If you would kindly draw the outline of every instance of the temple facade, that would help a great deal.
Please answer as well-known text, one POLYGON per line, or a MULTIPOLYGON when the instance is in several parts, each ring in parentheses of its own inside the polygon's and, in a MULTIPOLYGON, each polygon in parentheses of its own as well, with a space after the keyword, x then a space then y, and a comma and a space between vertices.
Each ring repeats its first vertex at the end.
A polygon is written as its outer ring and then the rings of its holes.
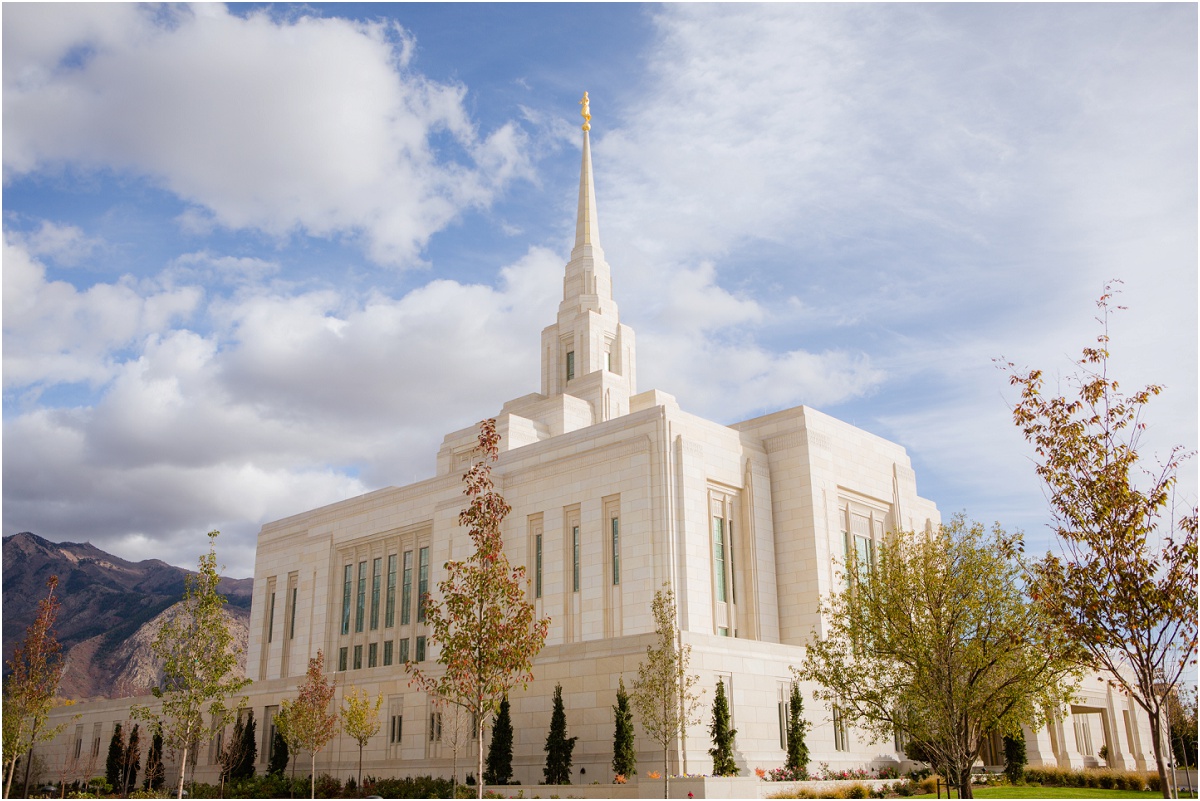
MULTIPOLYGON (((716 684, 723 681, 737 732, 735 758, 744 775, 785 762, 784 728, 792 674, 810 638, 822 634, 821 598, 840 588, 839 566, 849 549, 870 553, 889 530, 929 530, 941 521, 936 505, 918 494, 915 474, 903 447, 805 406, 796 407, 726 426, 689 414, 665 391, 638 389, 635 333, 621 321, 600 236, 585 104, 576 240, 564 273, 562 301, 540 340, 541 389, 480 414, 497 420, 502 452, 492 471, 496 487, 512 508, 502 531, 509 560, 527 566, 527 597, 551 623, 545 647, 535 661, 534 682, 511 693, 515 779, 533 785, 541 780, 553 689, 562 684, 569 736, 575 736, 574 783, 612 782, 613 707, 619 680, 630 686, 655 632, 650 601, 667 584, 676 592, 678 627, 704 691, 701 720, 670 748, 672 774, 710 772, 708 724, 716 684)), ((457 521, 464 502, 462 476, 473 460, 478 428, 471 426, 444 436, 433 477, 406 487, 391 487, 266 524, 258 538, 247 665, 249 704, 259 722, 259 771, 265 770, 271 747, 272 719, 282 700, 295 697, 310 658, 323 650, 341 696, 353 687, 383 696, 382 729, 364 750, 364 775, 445 775, 474 761, 470 721, 457 721, 408 683, 407 659, 433 667, 437 655, 420 598, 436 591, 446 560, 465 558, 472 543, 457 521)), ((1092 676, 1064 721, 1027 735, 1030 764, 1098 765, 1102 745, 1110 767, 1145 769, 1151 750, 1146 716, 1109 683, 1092 676)), ((812 768, 901 767, 905 759, 896 742, 877 742, 840 722, 835 710, 812 700, 812 687, 803 686, 812 768)), ((128 717, 129 699, 74 705, 64 735, 45 749, 47 764, 105 750, 114 725, 128 717)), ((317 770, 345 778, 357 772, 358 745, 342 735, 317 756, 317 770)), ((661 749, 637 729, 642 772, 661 767, 661 749)), ((215 780, 218 738, 200 749, 197 778, 215 780)), ((998 767, 1004 754, 990 742, 983 762, 998 767)))

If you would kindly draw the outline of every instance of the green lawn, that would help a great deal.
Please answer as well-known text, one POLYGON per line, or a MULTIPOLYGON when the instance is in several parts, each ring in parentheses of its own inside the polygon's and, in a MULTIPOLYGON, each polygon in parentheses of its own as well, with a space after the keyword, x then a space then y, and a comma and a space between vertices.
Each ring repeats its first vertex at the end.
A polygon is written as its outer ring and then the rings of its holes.
MULTIPOLYGON (((1117 790, 1091 788, 1019 786, 1004 786, 1000 787, 977 787, 973 790, 977 799, 1053 799, 1080 798, 1125 799, 1144 798, 1149 799, 1162 798, 1161 792, 1117 790)), ((932 794, 911 796, 913 798, 937 798, 932 794)), ((1195 797, 1194 793, 1189 796, 1181 789, 1180 797, 1195 797)))

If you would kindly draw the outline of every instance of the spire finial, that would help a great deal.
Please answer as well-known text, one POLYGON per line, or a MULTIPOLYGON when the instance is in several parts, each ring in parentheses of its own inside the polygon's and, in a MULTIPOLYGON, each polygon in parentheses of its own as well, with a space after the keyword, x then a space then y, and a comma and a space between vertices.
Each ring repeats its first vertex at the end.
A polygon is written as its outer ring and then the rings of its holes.
POLYGON ((580 103, 582 107, 581 114, 585 120, 582 126, 582 130, 586 132, 590 130, 590 120, 591 118, 588 92, 586 90, 580 103))

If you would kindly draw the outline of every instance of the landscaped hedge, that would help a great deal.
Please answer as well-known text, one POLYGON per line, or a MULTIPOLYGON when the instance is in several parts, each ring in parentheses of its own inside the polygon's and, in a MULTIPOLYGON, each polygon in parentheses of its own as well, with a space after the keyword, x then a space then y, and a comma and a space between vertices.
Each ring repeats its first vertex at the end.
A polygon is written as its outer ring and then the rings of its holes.
POLYGON ((1151 791, 1158 792, 1162 789, 1157 772, 1147 773, 1106 769, 1092 769, 1076 770, 1048 767, 1026 767, 1024 774, 1025 783, 1049 786, 1080 787, 1134 791, 1151 791))

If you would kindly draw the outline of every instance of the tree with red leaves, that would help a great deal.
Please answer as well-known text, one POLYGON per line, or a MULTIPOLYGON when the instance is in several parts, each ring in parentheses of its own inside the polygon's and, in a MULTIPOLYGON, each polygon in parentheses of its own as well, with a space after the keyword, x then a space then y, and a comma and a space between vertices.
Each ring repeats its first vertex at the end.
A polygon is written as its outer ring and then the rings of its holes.
MULTIPOLYGON (((1139 439, 1145 428, 1143 409, 1163 388, 1153 384, 1126 395, 1109 374, 1109 316, 1115 289, 1109 283, 1098 301, 1102 331, 1095 347, 1084 348, 1077 375, 1066 378, 1077 398, 1045 393, 1042 370, 1019 371, 1009 362, 1010 383, 1022 391, 1013 413, 1014 421, 1035 449, 1038 474, 1047 489, 1061 556, 1049 553, 1029 566, 1030 592, 1068 636, 1086 649, 1095 668, 1106 670, 1149 715, 1156 764, 1164 797, 1171 797, 1163 714, 1168 697, 1182 680, 1188 665, 1195 664, 1197 643, 1197 508, 1176 512, 1170 501, 1185 450, 1176 446, 1156 468, 1147 469, 1139 456, 1139 439)), ((1011 546, 1018 554, 1024 546, 1018 537, 1011 546)))
POLYGON ((53 596, 59 580, 56 575, 47 580, 48 595, 39 604, 39 614, 30 626, 23 641, 17 645, 9 662, 11 673, 4 687, 3 714, 3 761, 8 773, 4 796, 9 797, 18 758, 27 753, 25 779, 27 786, 32 758, 32 749, 36 744, 55 738, 66 726, 66 722, 50 729, 44 728, 53 707, 64 665, 59 644, 52 631, 59 608, 59 601, 53 596))
POLYGON ((330 712, 329 708, 335 693, 335 687, 324 671, 324 653, 319 649, 316 657, 309 660, 306 678, 295 701, 282 701, 281 712, 285 720, 289 738, 296 746, 310 751, 312 772, 310 783, 311 797, 315 799, 315 768, 317 753, 327 745, 337 733, 339 717, 336 711, 330 712))
POLYGON ((464 476, 466 494, 472 500, 460 514, 459 525, 467 528, 476 550, 464 561, 449 561, 443 566, 447 577, 437 585, 442 599, 426 598, 426 613, 433 641, 440 646, 437 663, 445 669, 438 672, 423 670, 411 662, 405 663, 414 683, 440 701, 457 705, 473 716, 478 742, 476 784, 479 798, 483 797, 484 730, 510 688, 518 684, 525 686, 532 678, 532 661, 545 643, 550 618, 537 619, 533 605, 526 598, 525 567, 511 566, 503 550, 502 523, 510 508, 491 480, 491 462, 498 460, 500 439, 494 418, 481 422, 477 452, 482 456, 464 476))

